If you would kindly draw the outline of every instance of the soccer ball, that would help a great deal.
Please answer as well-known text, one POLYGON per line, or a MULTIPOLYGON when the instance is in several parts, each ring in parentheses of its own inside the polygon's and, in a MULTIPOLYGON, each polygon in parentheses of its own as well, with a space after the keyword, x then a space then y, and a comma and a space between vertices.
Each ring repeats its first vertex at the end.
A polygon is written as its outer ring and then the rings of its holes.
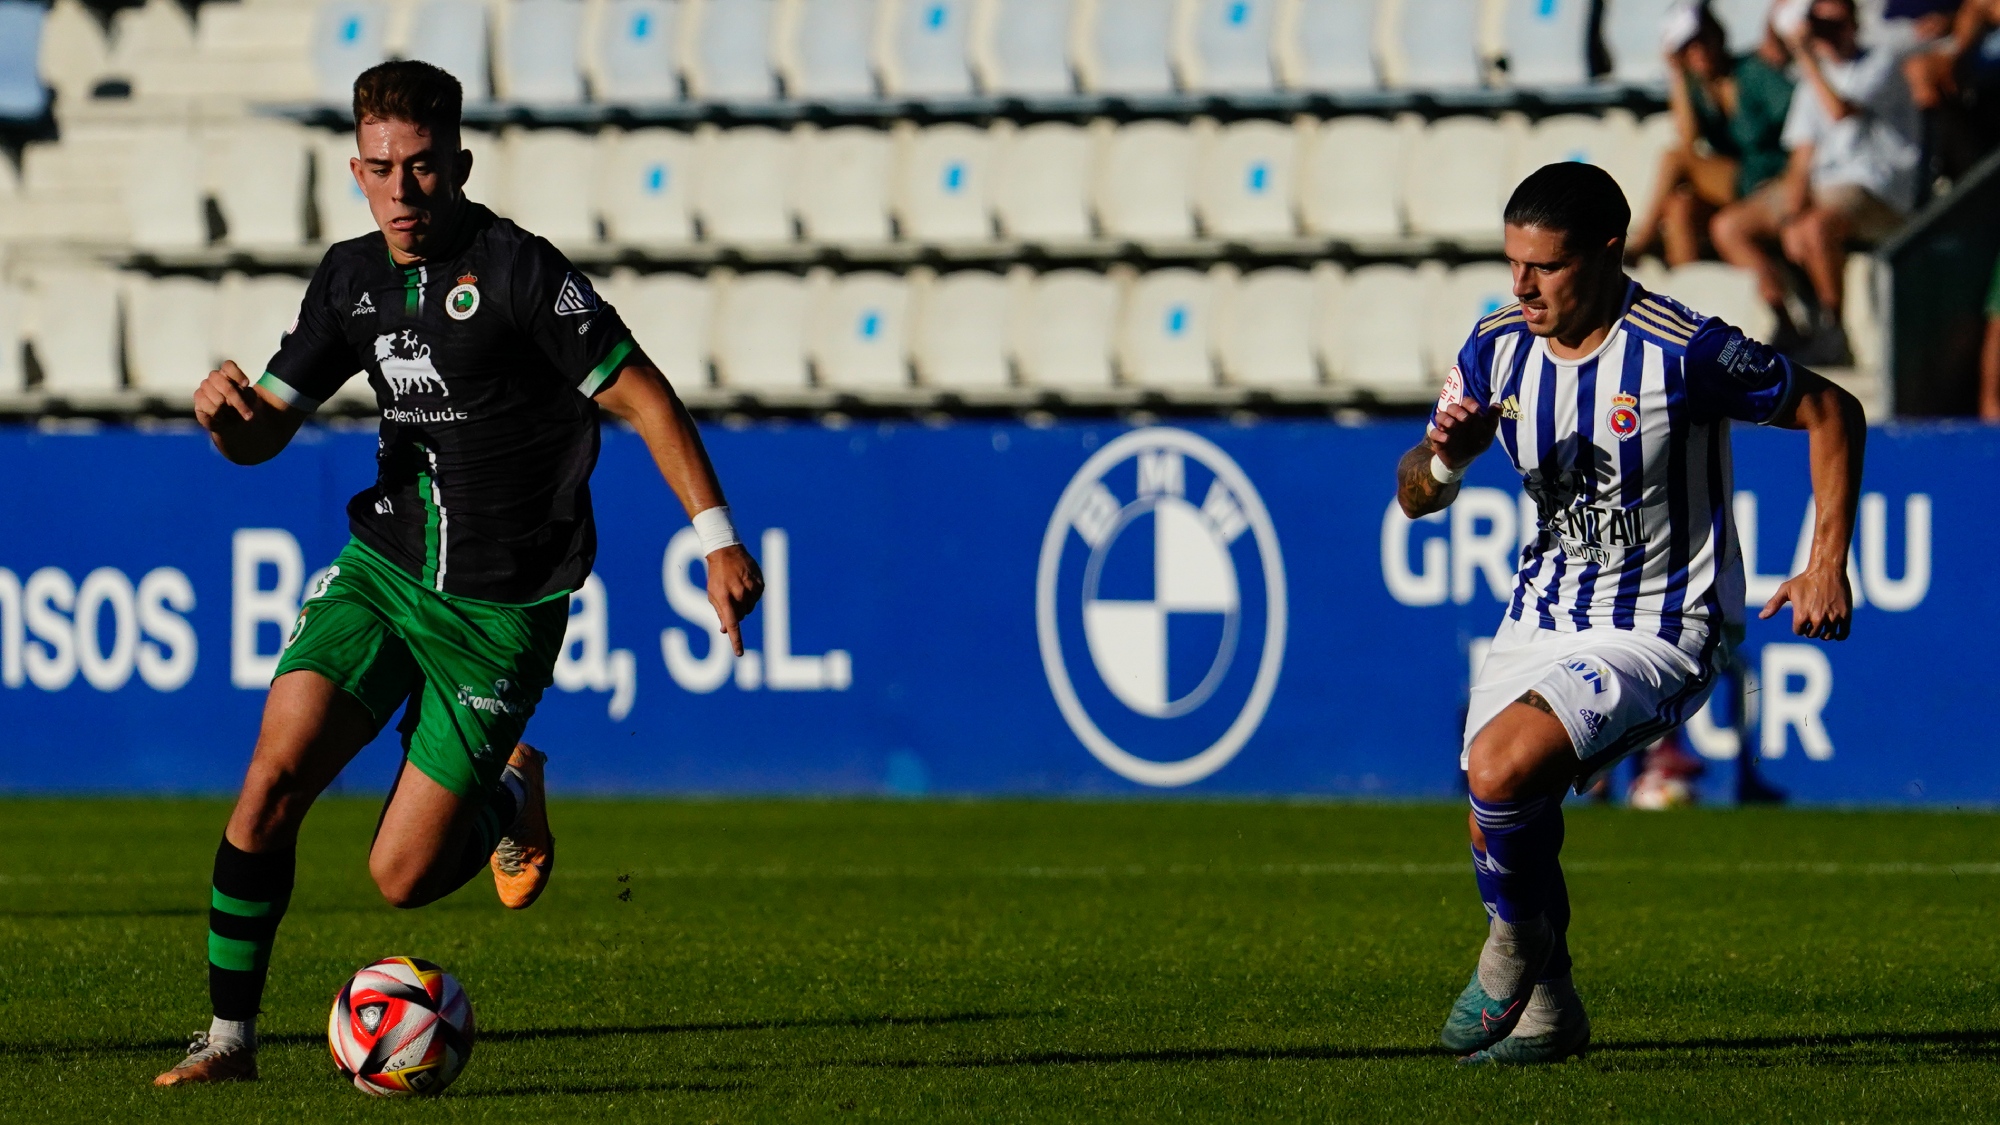
POLYGON ((374 962, 355 973, 337 995, 329 1018, 329 1044, 339 1071, 363 1092, 377 1096, 435 1095, 447 1088, 465 1067, 473 1047, 474 1021, 469 998, 456 979, 431 962, 409 957, 391 957, 374 962))

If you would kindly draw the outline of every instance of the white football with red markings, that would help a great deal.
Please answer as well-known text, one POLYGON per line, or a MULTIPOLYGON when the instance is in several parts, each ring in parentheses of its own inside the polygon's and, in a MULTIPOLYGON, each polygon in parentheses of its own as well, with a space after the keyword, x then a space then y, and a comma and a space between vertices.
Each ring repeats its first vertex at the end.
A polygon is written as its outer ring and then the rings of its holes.
POLYGON ((418 958, 394 957, 376 961, 355 973, 337 995, 329 1019, 329 1045, 340 1072, 362 1091, 377 1096, 435 1095, 451 1085, 469 1060, 474 1036, 474 1019, 469 999, 457 980, 436 965, 418 958))

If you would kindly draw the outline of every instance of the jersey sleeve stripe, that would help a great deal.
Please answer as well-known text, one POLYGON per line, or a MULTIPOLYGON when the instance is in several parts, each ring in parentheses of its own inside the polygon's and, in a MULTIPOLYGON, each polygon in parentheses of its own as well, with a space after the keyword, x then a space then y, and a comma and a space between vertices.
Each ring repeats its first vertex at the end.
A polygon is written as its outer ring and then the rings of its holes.
POLYGON ((271 372, 267 371, 254 382, 253 386, 268 392, 290 407, 303 410, 309 413, 315 411, 322 405, 322 401, 308 396, 288 384, 271 372))
POLYGON ((1520 306, 1517 302, 1497 309, 1481 318, 1480 325, 1482 330, 1494 323, 1508 316, 1520 312, 1520 306))
POLYGON ((1665 323, 1679 326, 1691 334, 1699 328, 1698 323, 1671 307, 1655 299, 1649 298, 1638 303, 1635 307, 1642 308, 1648 313, 1665 323))
POLYGON ((625 359, 636 350, 636 341, 629 336, 616 346, 607 355, 578 385, 578 390, 587 397, 593 397, 620 368, 625 359))
POLYGON ((1489 335, 1505 327, 1525 322, 1525 315, 1517 312, 1512 315, 1495 320, 1481 322, 1478 328, 1478 335, 1489 335))
POLYGON ((1669 326, 1664 323, 1646 316, 1642 308, 1635 306, 1627 316, 1627 321, 1651 334, 1682 347, 1686 346, 1692 338, 1692 334, 1669 326))

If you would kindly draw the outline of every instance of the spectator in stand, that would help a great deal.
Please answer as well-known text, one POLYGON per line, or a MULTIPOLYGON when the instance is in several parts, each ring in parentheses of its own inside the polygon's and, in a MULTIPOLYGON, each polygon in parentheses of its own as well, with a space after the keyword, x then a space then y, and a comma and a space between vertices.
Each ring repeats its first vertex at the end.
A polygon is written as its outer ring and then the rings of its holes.
POLYGON ((1981 375, 1979 413, 1982 420, 1988 422, 2000 422, 2000 261, 1996 261, 1993 279, 1990 285, 1986 303, 1987 318, 1981 355, 1981 375))
POLYGON ((1756 272, 1760 293, 1778 315, 1782 346, 1801 362, 1818 366, 1845 366, 1853 361, 1841 319, 1845 257, 1850 243, 1873 244, 1893 234, 1916 204, 1921 158, 1920 121, 1897 51, 1860 46, 1854 0, 1813 0, 1802 23, 1787 42, 1797 63, 1799 80, 1782 135, 1791 156, 1784 176, 1721 211, 1710 226, 1714 244, 1724 260, 1756 272), (1794 317, 1787 306, 1784 273, 1768 247, 1774 242, 1809 278, 1818 308, 1807 318, 1794 317))
POLYGON ((1680 143, 1664 155, 1652 201, 1628 245, 1629 261, 1657 251, 1670 267, 1697 260, 1708 250, 1708 223, 1721 208, 1750 194, 1782 173, 1788 160, 1780 138, 1794 88, 1786 73, 1787 51, 1769 27, 1758 50, 1733 58, 1728 54, 1726 31, 1704 3, 1674 8, 1666 20, 1663 37, 1669 78, 1669 100, 1680 143))
POLYGON ((1913 48, 1903 67, 1916 105, 1929 116, 1933 171, 1948 179, 1957 179, 2000 143, 2000 0, 1966 0, 1964 4, 1924 11, 1908 6, 1915 3, 1941 4, 1944 0, 1890 0, 1886 13, 1894 23, 1905 24, 1913 48))

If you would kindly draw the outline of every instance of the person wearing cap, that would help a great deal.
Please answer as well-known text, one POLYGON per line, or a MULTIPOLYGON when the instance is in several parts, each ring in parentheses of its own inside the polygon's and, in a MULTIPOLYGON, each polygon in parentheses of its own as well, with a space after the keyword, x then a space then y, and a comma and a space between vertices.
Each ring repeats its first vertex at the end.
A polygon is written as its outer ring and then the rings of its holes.
POLYGON ((1705 5, 1682 5, 1670 11, 1662 31, 1669 76, 1669 100, 1680 142, 1664 154, 1652 201, 1634 232, 1627 256, 1631 261, 1657 251, 1670 267, 1699 259, 1706 250, 1708 223, 1717 210, 1752 192, 1783 172, 1787 158, 1779 139, 1792 96, 1793 83, 1786 74, 1787 50, 1769 30, 1756 51, 1731 58, 1725 30, 1705 5))

